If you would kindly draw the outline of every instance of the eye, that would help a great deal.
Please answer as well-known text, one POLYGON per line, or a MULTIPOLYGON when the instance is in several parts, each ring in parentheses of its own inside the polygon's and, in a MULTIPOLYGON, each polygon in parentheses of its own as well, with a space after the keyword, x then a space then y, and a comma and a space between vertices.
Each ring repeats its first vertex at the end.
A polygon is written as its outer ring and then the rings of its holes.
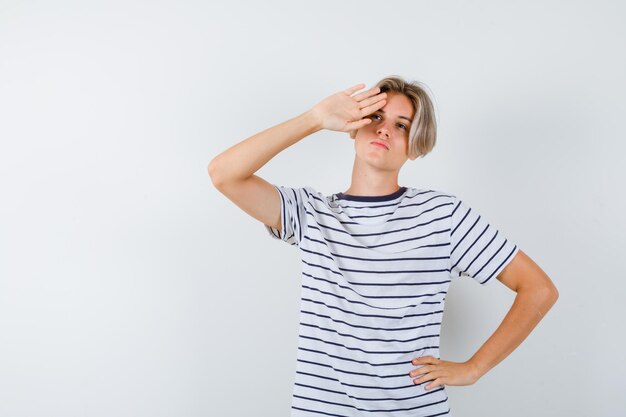
POLYGON ((406 130, 407 127, 405 127, 407 126, 401 123, 399 123, 398 126, 399 126, 403 129, 406 130))
POLYGON ((376 114, 374 114, 370 116, 371 118, 380 117, 380 115, 376 114))

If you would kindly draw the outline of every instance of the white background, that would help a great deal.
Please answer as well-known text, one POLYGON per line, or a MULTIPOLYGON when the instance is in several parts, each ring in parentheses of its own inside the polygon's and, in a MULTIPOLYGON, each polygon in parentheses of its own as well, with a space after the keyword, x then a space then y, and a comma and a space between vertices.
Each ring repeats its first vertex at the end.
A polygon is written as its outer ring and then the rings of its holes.
MULTIPOLYGON (((362 82, 369 88, 382 77, 393 74, 424 82, 432 91, 439 118, 438 144, 424 160, 408 161, 400 174, 400 185, 436 189, 460 196, 535 260, 554 281, 561 295, 555 306, 518 349, 474 385, 448 388, 451 407, 456 416, 616 416, 626 408, 623 391, 625 290, 624 257, 626 66, 624 50, 626 8, 620 1, 406 1, 226 2, 122 1, 0 1, 0 416, 288 416, 296 361, 300 266, 297 248, 272 239, 262 225, 213 188, 206 165, 216 155, 253 134, 302 113, 328 95, 362 82)), ((496 329, 513 301, 514 293, 498 282, 483 287, 465 277, 450 286, 441 340, 441 359, 466 361, 496 329)), ((347 134, 324 131, 308 137, 277 156, 256 174, 275 184, 298 187, 309 185, 327 194, 348 190, 355 148, 347 134)))

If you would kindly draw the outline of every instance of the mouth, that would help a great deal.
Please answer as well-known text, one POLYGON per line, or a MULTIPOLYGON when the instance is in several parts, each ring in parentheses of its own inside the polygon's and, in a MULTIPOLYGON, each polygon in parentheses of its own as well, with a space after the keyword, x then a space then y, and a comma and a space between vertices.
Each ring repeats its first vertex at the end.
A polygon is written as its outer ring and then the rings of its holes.
POLYGON ((374 141, 370 142, 372 145, 385 148, 385 149, 389 150, 389 147, 385 144, 381 142, 377 141, 374 141))

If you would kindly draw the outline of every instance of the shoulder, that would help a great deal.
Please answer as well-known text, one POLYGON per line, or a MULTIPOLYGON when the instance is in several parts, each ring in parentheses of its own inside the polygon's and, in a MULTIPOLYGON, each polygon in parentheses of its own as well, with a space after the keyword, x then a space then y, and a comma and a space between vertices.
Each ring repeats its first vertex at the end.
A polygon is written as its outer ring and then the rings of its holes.
POLYGON ((444 191, 435 189, 425 188, 407 187, 407 196, 409 199, 421 202, 429 202, 431 201, 440 203, 455 204, 459 201, 458 197, 454 194, 444 191))
POLYGON ((297 204, 307 206, 309 207, 314 206, 318 206, 322 204, 325 204, 329 197, 326 197, 324 194, 314 187, 306 185, 299 187, 282 187, 290 194, 292 199, 296 200, 297 204))
POLYGON ((310 186, 295 187, 283 185, 273 184, 278 189, 296 196, 301 197, 305 199, 309 199, 315 196, 319 196, 322 194, 314 188, 310 186))

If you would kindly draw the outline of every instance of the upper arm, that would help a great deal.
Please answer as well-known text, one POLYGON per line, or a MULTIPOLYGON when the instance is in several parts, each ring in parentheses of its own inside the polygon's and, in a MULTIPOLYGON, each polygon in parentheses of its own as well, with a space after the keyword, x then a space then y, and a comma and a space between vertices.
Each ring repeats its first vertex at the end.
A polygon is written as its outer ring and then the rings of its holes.
POLYGON ((281 231, 281 202, 279 194, 274 185, 256 175, 250 177, 243 180, 224 181, 218 184, 214 184, 217 189, 240 208, 254 218, 260 221, 264 224, 281 231))
POLYGON ((546 289, 554 293, 555 296, 558 297, 558 292, 552 281, 542 269, 529 257, 520 249, 515 256, 498 275, 497 279, 512 290, 516 292, 522 289, 533 288, 546 289))

